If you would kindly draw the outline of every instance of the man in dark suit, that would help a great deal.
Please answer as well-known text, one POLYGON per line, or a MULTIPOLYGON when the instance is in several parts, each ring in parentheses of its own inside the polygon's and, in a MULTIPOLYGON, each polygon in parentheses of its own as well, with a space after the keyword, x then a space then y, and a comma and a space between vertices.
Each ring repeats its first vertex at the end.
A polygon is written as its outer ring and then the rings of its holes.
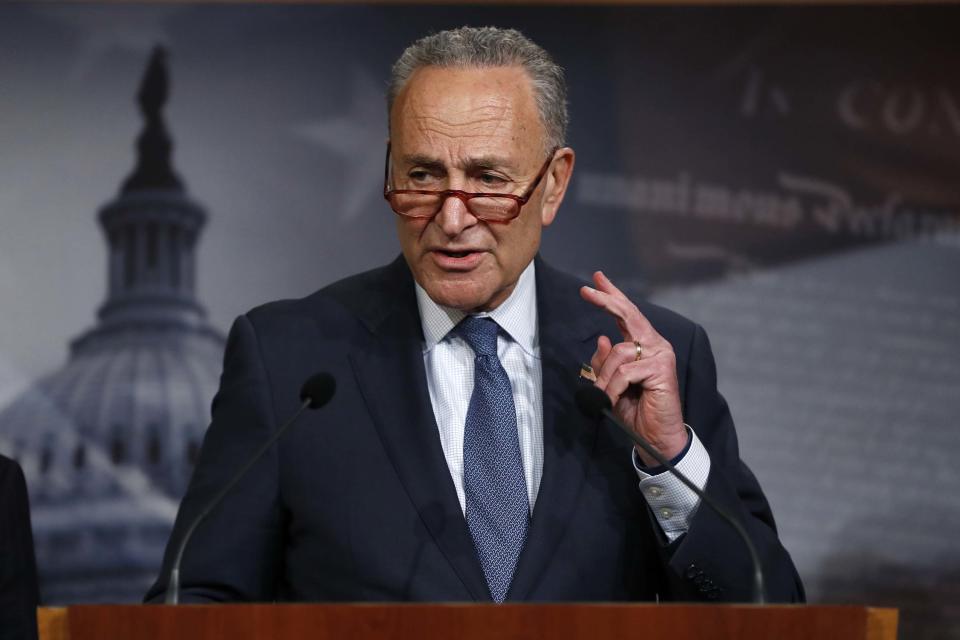
POLYGON ((339 389, 328 407, 307 416, 259 462, 195 534, 181 570, 185 600, 597 600, 660 599, 748 600, 752 585, 749 557, 734 532, 695 496, 618 433, 581 416, 573 403, 580 363, 587 363, 619 416, 742 521, 760 553, 771 600, 802 600, 802 587, 787 553, 778 541, 770 510, 754 477, 740 460, 731 415, 716 388, 715 366, 706 336, 696 324, 648 303, 633 304, 599 271, 588 288, 537 258, 541 232, 556 216, 573 171, 574 151, 564 145, 566 114, 563 74, 544 51, 513 30, 463 28, 426 37, 406 50, 393 68, 385 196, 395 214, 403 256, 390 265, 340 281, 303 300, 272 303, 238 318, 230 332, 221 383, 197 467, 178 517, 160 578, 146 598, 155 600, 164 592, 173 549, 191 520, 240 465, 297 406, 300 382, 319 369, 335 372, 339 389))
POLYGON ((27 491, 23 473, 16 462, 0 455, 0 640, 26 640, 37 637, 38 587, 27 491))

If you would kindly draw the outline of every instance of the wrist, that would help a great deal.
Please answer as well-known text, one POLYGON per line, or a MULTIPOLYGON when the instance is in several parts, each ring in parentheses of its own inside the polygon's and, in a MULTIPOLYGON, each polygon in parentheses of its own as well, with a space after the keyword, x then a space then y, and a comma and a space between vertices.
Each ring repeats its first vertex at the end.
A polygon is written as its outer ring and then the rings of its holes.
MULTIPOLYGON (((650 443, 653 447, 665 459, 674 465, 680 460, 689 448, 692 439, 689 431, 685 424, 680 432, 674 437, 667 439, 662 439, 650 443)), ((644 467, 663 470, 661 462, 654 458, 638 446, 635 447, 637 457, 644 467)))

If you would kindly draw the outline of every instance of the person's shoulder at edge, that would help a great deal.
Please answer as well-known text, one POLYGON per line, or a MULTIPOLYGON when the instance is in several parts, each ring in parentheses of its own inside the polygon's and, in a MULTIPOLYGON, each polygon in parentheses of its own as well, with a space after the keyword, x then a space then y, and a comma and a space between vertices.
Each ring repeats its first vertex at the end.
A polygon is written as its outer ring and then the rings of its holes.
POLYGON ((4 512, 0 517, 6 524, 0 532, 0 555, 11 561, 0 572, 0 637, 21 640, 37 638, 36 608, 39 602, 32 536, 30 525, 27 489, 24 474, 16 461, 0 454, 0 503, 4 512))
POLYGON ((24 474, 18 462, 6 456, 0 454, 0 487, 3 487, 6 494, 21 497, 26 501, 26 487, 24 474))
POLYGON ((16 472, 16 469, 19 465, 11 459, 1 454, 0 455, 0 482, 5 482, 8 474, 16 472))

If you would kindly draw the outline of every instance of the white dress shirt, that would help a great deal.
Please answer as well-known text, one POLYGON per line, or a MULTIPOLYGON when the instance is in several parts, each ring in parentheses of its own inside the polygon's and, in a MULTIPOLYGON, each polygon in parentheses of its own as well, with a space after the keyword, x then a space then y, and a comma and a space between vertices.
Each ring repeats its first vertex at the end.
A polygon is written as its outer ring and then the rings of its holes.
MULTIPOLYGON (((511 295, 493 311, 477 314, 494 319, 501 329, 497 339, 498 355, 511 383, 517 416, 518 436, 530 509, 534 508, 543 471, 543 426, 542 373, 539 342, 534 265, 532 261, 521 275, 511 295)), ((440 306, 417 283, 416 294, 424 337, 423 354, 429 392, 443 450, 462 510, 466 512, 463 481, 463 444, 466 416, 473 388, 475 354, 469 345, 452 330, 466 315, 461 311, 440 306)), ((640 481, 640 489, 670 542, 685 533, 699 502, 697 496, 669 473, 650 475, 644 472, 633 457, 633 463, 640 481)), ((690 477, 697 486, 704 488, 710 466, 709 455, 691 428, 691 445, 676 467, 690 477)), ((580 363, 570 363, 574 374, 580 363)))

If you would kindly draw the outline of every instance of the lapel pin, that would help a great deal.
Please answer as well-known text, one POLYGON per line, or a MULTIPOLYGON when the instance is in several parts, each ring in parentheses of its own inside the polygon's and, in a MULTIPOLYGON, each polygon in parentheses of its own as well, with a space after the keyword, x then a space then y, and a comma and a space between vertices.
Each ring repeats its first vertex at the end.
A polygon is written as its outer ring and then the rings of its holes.
POLYGON ((580 379, 589 381, 591 383, 596 383, 597 379, 596 375, 594 371, 590 365, 584 363, 580 365, 579 377, 580 379))

